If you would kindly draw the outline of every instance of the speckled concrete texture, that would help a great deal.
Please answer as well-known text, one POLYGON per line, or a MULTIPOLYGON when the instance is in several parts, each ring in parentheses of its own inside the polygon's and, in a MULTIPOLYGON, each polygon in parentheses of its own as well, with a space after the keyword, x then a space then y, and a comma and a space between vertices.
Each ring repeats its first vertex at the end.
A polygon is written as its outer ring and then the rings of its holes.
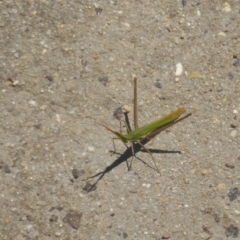
MULTIPOLYGON (((162 239, 181 240, 208 239, 221 240, 240 239, 240 138, 239 129, 240 107, 240 4, 238 0, 227 1, 133 0, 57 1, 43 0, 0 1, 0 75, 1 79, 0 96, 0 182, 1 186, 0 201, 0 239, 25 240, 71 239, 92 240, 98 239, 105 240, 126 239, 157 240, 162 239), (162 175, 156 171, 150 155, 140 150, 132 164, 132 171, 128 171, 125 161, 130 160, 130 155, 124 155, 126 148, 120 141, 116 142, 117 154, 112 154, 112 134, 93 121, 95 120, 119 131, 119 122, 112 118, 113 111, 124 104, 133 105, 133 88, 132 73, 138 77, 139 125, 144 125, 181 107, 185 107, 193 115, 163 132, 146 145, 149 149, 162 150, 152 152, 162 175), (89 193, 85 190, 100 177, 85 180, 107 168, 109 170, 89 193)), ((133 110, 128 115, 133 125, 133 110)))

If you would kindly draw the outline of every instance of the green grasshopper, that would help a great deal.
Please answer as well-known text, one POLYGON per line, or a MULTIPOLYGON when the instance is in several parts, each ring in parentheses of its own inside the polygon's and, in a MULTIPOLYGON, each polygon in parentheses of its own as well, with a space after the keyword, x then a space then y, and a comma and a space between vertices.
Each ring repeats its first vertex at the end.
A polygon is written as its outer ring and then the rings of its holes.
MULTIPOLYGON (((140 141, 145 140, 149 141, 150 140, 157 135, 162 131, 175 124, 183 120, 191 115, 191 113, 188 114, 181 118, 179 117, 186 111, 185 108, 179 108, 178 110, 174 111, 167 115, 155 121, 145 125, 142 127, 138 128, 137 111, 137 79, 138 78, 134 77, 134 120, 135 130, 131 131, 130 132, 131 127, 126 124, 128 127, 128 132, 127 134, 123 134, 108 127, 100 123, 97 123, 102 126, 109 131, 116 135, 116 138, 113 138, 114 150, 115 153, 115 145, 114 140, 117 139, 121 140, 125 145, 129 142, 132 144, 132 159, 135 155, 134 150, 134 143, 137 143, 141 145, 151 156, 153 160, 155 166, 159 173, 160 173, 152 154, 140 141)), ((130 163, 130 167, 131 169, 131 165, 130 163)))

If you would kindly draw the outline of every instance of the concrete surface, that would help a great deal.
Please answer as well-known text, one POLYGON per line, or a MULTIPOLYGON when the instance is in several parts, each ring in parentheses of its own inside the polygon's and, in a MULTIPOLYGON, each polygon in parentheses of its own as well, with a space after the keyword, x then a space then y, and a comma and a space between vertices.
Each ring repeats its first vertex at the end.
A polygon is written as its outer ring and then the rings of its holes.
MULTIPOLYGON (((240 103, 240 46, 240 4, 239 0, 225 1, 174 1, 144 0, 46 1, 18 1, 0 1, 0 69, 1 84, 0 107, 1 136, 0 145, 0 174, 1 182, 0 239, 43 239, 147 239, 151 240, 166 239, 217 239, 240 239, 240 144, 239 125, 240 103), (112 112, 125 103, 132 107, 133 93, 132 73, 138 76, 139 124, 143 125, 184 106, 192 116, 163 132, 146 145, 150 148, 163 150, 153 154, 161 171, 161 176, 156 172, 150 154, 139 151, 133 162, 132 171, 128 171, 125 161, 130 158, 121 156, 127 150, 121 142, 115 143, 119 156, 109 153, 113 149, 110 132, 95 123, 88 116, 114 129, 119 130, 119 123, 112 119, 112 112), (124 160, 105 175, 88 194, 86 190, 98 177, 85 181, 87 178, 104 170, 119 158, 124 160), (179 76, 175 76, 177 63, 184 68, 179 76)), ((132 124, 132 111, 129 115, 132 124)))

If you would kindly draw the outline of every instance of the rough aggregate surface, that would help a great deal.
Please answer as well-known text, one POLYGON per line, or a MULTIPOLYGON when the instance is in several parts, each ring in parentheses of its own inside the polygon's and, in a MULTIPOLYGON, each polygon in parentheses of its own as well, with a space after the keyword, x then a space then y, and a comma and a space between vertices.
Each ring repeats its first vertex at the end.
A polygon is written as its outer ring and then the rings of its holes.
MULTIPOLYGON (((220 240, 240 238, 240 137, 239 130, 240 108, 240 4, 239 0, 223 1, 192 1, 126 0, 40 1, 6 0, 0 2, 0 125, 0 182, 1 186, 0 201, 0 239, 42 239, 108 239, 145 239, 150 240, 169 239, 174 240, 213 239, 220 240), (116 142, 117 154, 109 153, 113 149, 110 132, 95 123, 93 119, 119 131, 119 122, 112 118, 113 111, 124 104, 133 105, 133 88, 132 73, 138 77, 138 113, 140 127, 181 107, 185 107, 192 116, 161 133, 145 146, 162 151, 153 154, 162 175, 156 171, 150 155, 141 150, 132 164, 132 171, 128 171, 125 161, 131 159, 122 155, 127 149, 121 142, 116 142), (123 159, 122 163, 114 167, 101 178, 90 192, 86 192, 98 178, 85 179, 104 170, 118 159, 123 159)), ((129 114, 130 120, 133 125, 133 109, 129 114)))

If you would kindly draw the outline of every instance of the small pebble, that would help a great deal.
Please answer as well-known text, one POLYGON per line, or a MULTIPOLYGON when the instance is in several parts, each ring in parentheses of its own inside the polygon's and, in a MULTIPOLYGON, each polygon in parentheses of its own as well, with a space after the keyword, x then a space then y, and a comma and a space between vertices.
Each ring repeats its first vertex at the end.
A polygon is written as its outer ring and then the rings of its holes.
POLYGON ((162 239, 169 239, 171 237, 169 232, 164 232, 162 236, 162 239))
POLYGON ((222 10, 224 12, 231 12, 231 7, 229 3, 225 2, 222 10))
POLYGON ((230 127, 234 129, 238 127, 237 126, 236 124, 230 124, 230 127))
POLYGON ((225 190, 226 188, 226 184, 222 183, 220 183, 219 185, 218 183, 217 189, 220 190, 225 190))
POLYGON ((18 85, 20 83, 18 82, 20 81, 16 80, 11 84, 14 86, 18 85))
POLYGON ((98 54, 94 54, 93 59, 96 60, 100 57, 99 56, 98 54))
POLYGON ((236 210, 235 209, 235 214, 238 216, 240 216, 240 211, 236 210))
POLYGON ((89 146, 88 149, 89 152, 94 152, 94 147, 89 146))
POLYGON ((57 237, 61 236, 62 232, 57 232, 59 231, 55 232, 55 236, 57 237))
POLYGON ((124 232, 123 235, 123 237, 124 239, 128 237, 128 234, 124 232))
POLYGON ((237 57, 234 59, 233 66, 238 67, 240 66, 240 58, 238 57, 237 57))
POLYGON ((226 37, 226 34, 224 32, 220 32, 219 31, 218 36, 225 37, 226 37))
POLYGON ((109 61, 112 62, 114 62, 114 58, 113 57, 109 57, 109 61))
POLYGON ((128 23, 123 23, 124 26, 128 28, 130 28, 130 24, 128 23))
POLYGON ((154 85, 156 85, 154 86, 160 89, 162 88, 162 86, 159 79, 157 80, 156 81, 154 85))
POLYGON ((240 196, 240 192, 238 188, 237 187, 233 187, 235 188, 230 189, 229 193, 227 194, 229 198, 230 201, 234 201, 235 200, 240 196))
POLYGON ((233 165, 227 163, 224 165, 228 168, 233 169, 235 168, 234 165, 233 165))
POLYGON ((37 102, 33 100, 30 100, 29 103, 31 106, 37 106, 37 102))
POLYGON ((175 75, 178 76, 180 76, 181 75, 183 71, 183 67, 181 63, 177 63, 176 66, 176 71, 175 75))
POLYGON ((208 174, 208 171, 205 169, 204 168, 201 172, 202 175, 204 176, 208 174))
POLYGON ((83 214, 81 212, 77 212, 71 211, 70 212, 69 211, 63 219, 62 219, 64 223, 68 223, 73 229, 78 229, 80 226, 81 219, 83 214))
POLYGON ((143 183, 142 186, 148 188, 150 188, 151 184, 147 183, 149 184, 145 183, 143 183))
POLYGON ((45 111, 47 107, 46 105, 42 105, 40 108, 40 110, 45 111))
POLYGON ((57 122, 61 122, 61 118, 59 114, 57 114, 55 115, 56 119, 57 122))
POLYGON ((85 171, 83 170, 73 169, 72 172, 72 174, 74 178, 75 179, 79 178, 81 175, 85 174, 85 171))
POLYGON ((188 178, 184 178, 184 182, 187 184, 189 184, 190 180, 188 178))
POLYGON ((107 76, 101 76, 103 77, 99 77, 98 79, 104 86, 108 85, 106 84, 110 82, 107 76))
POLYGON ((45 76, 45 78, 51 82, 52 80, 53 82, 53 77, 49 75, 45 76))
POLYGON ((180 18, 179 23, 181 24, 185 23, 185 18, 181 17, 183 18, 180 18))
POLYGON ((201 79, 201 77, 200 73, 195 71, 196 72, 192 72, 190 75, 191 78, 195 80, 201 79))
POLYGON ((233 111, 234 114, 237 114, 238 112, 235 108, 233 111))
POLYGON ((235 138, 237 134, 237 130, 235 129, 231 131, 230 136, 234 138, 234 136, 235 138))

